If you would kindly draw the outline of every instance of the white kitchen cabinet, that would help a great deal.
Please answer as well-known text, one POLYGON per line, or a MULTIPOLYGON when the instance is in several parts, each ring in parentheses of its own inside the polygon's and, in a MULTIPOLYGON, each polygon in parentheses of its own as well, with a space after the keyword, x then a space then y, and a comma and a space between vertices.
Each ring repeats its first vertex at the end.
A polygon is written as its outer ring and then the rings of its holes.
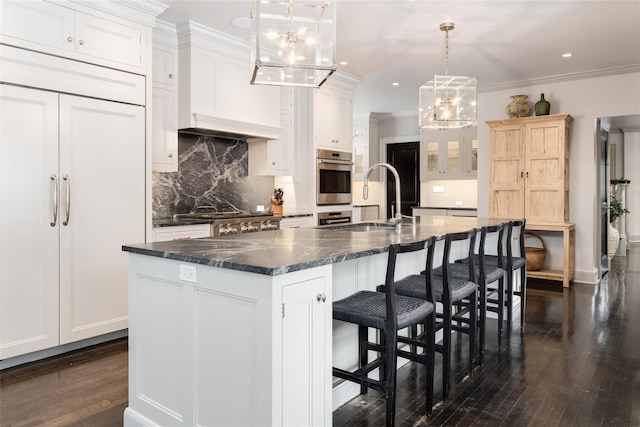
POLYGON ((281 116, 281 137, 278 139, 248 139, 248 159, 249 175, 289 176, 293 175, 294 138, 293 95, 293 89, 289 87, 283 87, 281 90, 281 96, 282 104, 280 112, 281 116))
POLYGON ((178 62, 177 39, 174 27, 160 22, 158 27, 154 29, 152 91, 152 104, 153 108, 152 123, 152 148, 153 170, 161 172, 174 172, 178 170, 178 86, 178 62))
POLYGON ((332 278, 330 265, 272 276, 148 256, 130 253, 130 327, 129 400, 124 416, 124 426, 160 426, 227 425, 260 426, 268 425, 315 426, 330 425, 332 416, 331 337, 332 317, 331 310, 332 278), (186 267, 194 269, 193 280, 180 280, 180 270, 186 267))
MULTIPOLYGON (((380 157, 379 152, 380 149, 378 123, 378 118, 372 114, 367 114, 354 117, 353 126, 353 159, 354 163, 353 174, 353 179, 360 181, 364 180, 365 175, 370 166, 379 162, 380 157)), ((380 170, 374 170, 369 177, 369 181, 379 181, 380 177, 380 170)))
POLYGON ((163 227, 155 227, 153 230, 153 241, 156 242, 178 240, 182 240, 209 237, 211 236, 211 224, 196 224, 194 225, 173 226, 163 227))
POLYGON ((146 26, 112 16, 106 18, 104 13, 92 10, 92 14, 75 10, 57 3, 45 1, 3 1, 0 5, 0 25, 3 43, 50 54, 145 75, 146 69, 146 43, 147 35, 146 26))
POLYGON ((127 328, 127 256, 120 250, 123 243, 144 241, 145 215, 144 131, 145 115, 143 107, 2 84, 0 91, 2 102, 0 159, 2 166, 1 199, 1 236, 0 240, 2 271, 0 286, 0 359, 11 357, 127 328))
POLYGON ((280 229, 301 228, 314 226, 313 220, 313 216, 305 216, 303 217, 298 217, 282 218, 280 222, 280 229))
POLYGON ((314 111, 313 118, 314 142, 316 147, 333 150, 352 151, 352 134, 353 118, 352 93, 341 89, 324 86, 314 91, 314 111))
POLYGON ((54 205, 58 192, 55 184, 59 181, 58 160, 58 95, 54 93, 0 85, 0 360, 6 358, 55 346, 59 344, 58 325, 59 265, 57 261, 60 243, 59 226, 62 210, 58 209, 58 217, 54 218, 54 205))
POLYGON ((468 179, 475 178, 477 174, 477 127, 470 128, 427 130, 421 130, 421 157, 420 180, 468 179))
POLYGON ((331 382, 327 380, 328 367, 331 366, 331 333, 327 326, 332 323, 331 300, 327 300, 326 280, 322 277, 312 279, 282 287, 282 349, 282 425, 296 425, 321 426, 330 424, 332 415, 327 410, 331 405, 331 382))

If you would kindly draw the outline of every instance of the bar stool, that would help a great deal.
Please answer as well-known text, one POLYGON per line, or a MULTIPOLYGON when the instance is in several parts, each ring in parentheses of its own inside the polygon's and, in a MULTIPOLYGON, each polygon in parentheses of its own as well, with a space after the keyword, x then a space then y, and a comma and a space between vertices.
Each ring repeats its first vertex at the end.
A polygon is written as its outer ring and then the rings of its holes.
MULTIPOLYGON (((478 309, 479 313, 478 324, 479 328, 478 363, 482 367, 484 358, 487 310, 497 313, 498 320, 497 336, 499 349, 501 345, 503 322, 504 292, 504 279, 505 271, 502 264, 502 251, 504 231, 504 224, 489 225, 480 228, 480 237, 477 252, 473 257, 474 263, 474 276, 479 289, 478 309), (497 233, 496 251, 499 257, 494 256, 498 263, 489 262, 490 255, 486 255, 487 247, 487 237, 488 233, 497 233), (493 288, 489 286, 495 283, 497 287, 493 288)), ((469 276, 468 259, 457 260, 450 267, 451 273, 454 278, 466 280, 474 279, 469 276)), ((438 268, 433 274, 442 274, 438 268)))
MULTIPOLYGON (((433 257, 433 240, 425 242, 390 245, 384 287, 384 292, 360 291, 344 299, 333 302, 333 319, 358 325, 359 339, 359 368, 352 372, 333 367, 333 376, 360 384, 362 394, 366 394, 368 387, 384 393, 386 401, 386 426, 394 426, 396 394, 396 372, 398 349, 398 331, 413 325, 434 323, 434 304, 423 299, 396 294, 394 278, 397 255, 427 249, 427 257, 433 257), (368 327, 380 330, 381 343, 370 342, 368 338, 368 327), (381 367, 381 375, 379 380, 369 378, 367 374, 381 367), (370 350, 378 352, 378 357, 372 361, 368 362, 368 354, 370 350)), ((421 355, 415 354, 410 358, 424 364, 427 370, 426 381, 426 400, 427 414, 431 413, 433 401, 433 377, 434 353, 433 332, 430 337, 426 334, 423 341, 413 342, 425 350, 421 355)), ((427 286, 423 280, 423 289, 427 286)))
MULTIPOLYGON (((449 261, 452 241, 468 241, 468 255, 471 259, 469 266, 473 266, 472 260, 477 229, 470 232, 452 233, 445 235, 442 263, 442 276, 433 275, 433 264, 427 264, 424 274, 412 275, 404 278, 396 282, 396 292, 400 295, 431 300, 441 303, 441 312, 436 311, 436 318, 435 331, 442 330, 443 334, 442 344, 435 344, 435 350, 443 355, 443 400, 447 399, 448 395, 451 369, 451 335, 453 331, 469 335, 469 356, 468 371, 470 376, 473 374, 477 320, 477 310, 468 310, 468 317, 453 312, 455 305, 466 300, 470 307, 477 307, 477 284, 472 281, 453 278, 449 270, 449 261), (425 289, 425 282, 431 281, 432 296, 425 289)), ((468 273, 473 276, 473 270, 468 273)))
POLYGON ((513 316, 513 296, 520 296, 521 330, 524 326, 526 299, 526 261, 524 245, 524 236, 526 219, 509 221, 507 225, 506 242, 506 257, 499 256, 485 256, 487 264, 497 265, 501 263, 507 274, 506 298, 504 301, 507 311, 507 316, 508 330, 510 333, 513 316), (513 255, 513 242, 512 240, 514 228, 519 228, 519 240, 518 244, 519 252, 518 256, 513 255), (516 290, 514 284, 514 273, 520 269, 520 288, 516 290))

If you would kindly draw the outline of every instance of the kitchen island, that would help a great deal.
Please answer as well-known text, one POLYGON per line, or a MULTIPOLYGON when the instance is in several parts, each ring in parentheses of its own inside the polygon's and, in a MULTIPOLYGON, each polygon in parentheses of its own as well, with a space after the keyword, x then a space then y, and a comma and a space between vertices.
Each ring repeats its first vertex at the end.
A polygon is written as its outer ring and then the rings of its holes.
MULTIPOLYGON (((331 365, 349 368, 356 364, 357 335, 352 327, 332 323, 331 300, 342 298, 360 289, 373 289, 383 281, 388 247, 394 243, 424 241, 433 236, 473 229, 496 220, 434 216, 420 216, 417 225, 404 224, 401 228, 378 226, 307 228, 211 238, 123 246, 130 255, 129 282, 129 405, 124 414, 125 426, 260 425, 331 425, 332 410, 358 393, 358 387, 332 386, 331 365)), ((400 276, 418 272, 425 261, 418 256, 398 264, 396 274, 400 276)))

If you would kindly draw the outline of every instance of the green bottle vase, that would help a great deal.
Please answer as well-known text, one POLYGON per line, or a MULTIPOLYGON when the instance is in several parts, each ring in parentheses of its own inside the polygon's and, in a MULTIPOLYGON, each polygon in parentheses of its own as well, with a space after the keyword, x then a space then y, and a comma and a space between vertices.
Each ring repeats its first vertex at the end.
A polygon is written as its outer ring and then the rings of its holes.
POLYGON ((549 115, 550 109, 550 103, 544 99, 544 93, 542 93, 540 99, 534 106, 536 116, 549 115))

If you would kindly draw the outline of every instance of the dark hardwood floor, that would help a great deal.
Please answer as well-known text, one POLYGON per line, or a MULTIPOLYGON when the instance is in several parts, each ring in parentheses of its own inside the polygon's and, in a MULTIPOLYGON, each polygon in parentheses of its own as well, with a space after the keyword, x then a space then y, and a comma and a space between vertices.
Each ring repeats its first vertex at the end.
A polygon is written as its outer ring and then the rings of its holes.
MULTIPOLYGON (((611 270, 598 286, 576 284, 564 291, 556 283, 530 282, 526 312, 526 327, 522 333, 518 327, 512 328, 511 337, 503 340, 502 348, 498 349, 495 333, 487 333, 485 364, 469 378, 465 376, 465 342, 454 347, 454 376, 449 401, 438 404, 430 418, 425 419, 423 370, 411 363, 398 370, 397 426, 640 426, 640 277, 640 245, 634 244, 626 258, 614 258, 611 270)), ((125 339, 0 372, 0 426, 120 426, 127 401, 127 344, 125 339)), ((369 395, 357 397, 334 413, 334 426, 379 426, 384 424, 384 402, 379 393, 370 390, 369 395)), ((440 366, 436 365, 436 394, 440 395, 440 366)))

